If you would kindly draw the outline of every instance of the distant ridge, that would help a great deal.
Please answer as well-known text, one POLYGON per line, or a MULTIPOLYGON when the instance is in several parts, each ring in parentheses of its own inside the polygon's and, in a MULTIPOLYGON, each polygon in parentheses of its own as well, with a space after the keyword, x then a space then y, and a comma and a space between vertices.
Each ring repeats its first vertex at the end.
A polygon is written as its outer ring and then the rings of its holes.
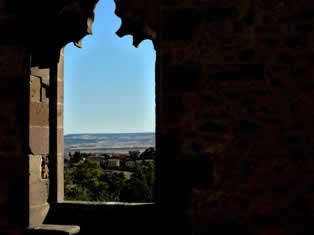
POLYGON ((92 133, 72 134, 68 134, 64 136, 64 152, 71 152, 78 151, 85 152, 98 153, 105 152, 103 153, 122 152, 127 152, 131 150, 136 150, 143 151, 147 148, 151 147, 155 147, 155 132, 139 132, 137 133, 92 133))
POLYGON ((155 134, 155 132, 122 132, 120 133, 72 133, 66 134, 63 136, 78 135, 106 135, 121 134, 155 134))

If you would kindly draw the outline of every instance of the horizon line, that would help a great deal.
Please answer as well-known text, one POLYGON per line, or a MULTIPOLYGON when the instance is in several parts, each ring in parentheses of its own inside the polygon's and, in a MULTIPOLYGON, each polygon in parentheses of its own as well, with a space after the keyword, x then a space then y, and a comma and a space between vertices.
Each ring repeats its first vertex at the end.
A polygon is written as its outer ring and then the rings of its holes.
POLYGON ((64 136, 71 135, 84 135, 82 134, 86 135, 91 134, 91 135, 94 134, 138 134, 151 133, 155 133, 155 131, 148 131, 146 132, 114 132, 106 133, 108 132, 92 133, 74 133, 64 134, 64 136))

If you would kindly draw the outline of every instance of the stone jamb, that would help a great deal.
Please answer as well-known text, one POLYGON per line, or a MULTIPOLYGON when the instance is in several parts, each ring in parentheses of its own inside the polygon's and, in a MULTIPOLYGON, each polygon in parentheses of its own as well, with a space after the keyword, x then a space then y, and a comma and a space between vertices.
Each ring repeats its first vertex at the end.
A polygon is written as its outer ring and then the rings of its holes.
MULTIPOLYGON (((147 206, 154 205, 157 203, 118 203, 106 202, 97 204, 93 202, 64 202, 64 147, 63 138, 64 128, 63 124, 64 104, 64 50, 61 49, 58 63, 51 62, 48 69, 38 69, 35 74, 39 76, 41 72, 49 72, 49 79, 42 79, 42 85, 46 85, 46 89, 42 89, 41 94, 42 98, 47 96, 49 107, 49 181, 49 197, 48 201, 51 209, 59 205, 73 205, 73 207, 81 205, 103 207, 115 208, 118 206, 129 207, 146 205, 147 206)), ((159 121, 159 98, 158 94, 160 90, 159 79, 159 55, 158 50, 155 46, 156 54, 155 77, 156 88, 155 92, 156 96, 156 146, 157 148, 159 136, 158 134, 160 129, 159 121)))
POLYGON ((64 198, 64 160, 63 137, 63 102, 64 86, 63 84, 64 80, 63 75, 64 77, 64 60, 63 49, 61 49, 59 61, 57 65, 51 65, 50 94, 50 142, 51 178, 50 176, 51 183, 49 199, 51 203, 59 202, 63 202, 64 198))

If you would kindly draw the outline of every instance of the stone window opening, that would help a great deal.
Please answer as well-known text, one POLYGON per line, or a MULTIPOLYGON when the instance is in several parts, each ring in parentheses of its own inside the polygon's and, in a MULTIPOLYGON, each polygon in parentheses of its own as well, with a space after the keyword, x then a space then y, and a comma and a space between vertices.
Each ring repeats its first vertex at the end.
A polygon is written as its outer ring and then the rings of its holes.
MULTIPOLYGON (((30 140, 31 155, 29 164, 31 168, 40 166, 40 178, 38 178, 38 186, 31 181, 37 173, 31 174, 29 182, 29 214, 28 223, 29 227, 39 226, 44 223, 62 224, 68 217, 61 223, 60 219, 72 210, 78 210, 77 214, 86 216, 90 213, 100 215, 105 211, 115 209, 124 208, 129 211, 137 207, 151 210, 155 203, 114 203, 106 202, 102 203, 92 202, 64 202, 64 158, 63 154, 64 148, 63 132, 64 92, 64 46, 70 42, 74 42, 76 46, 81 47, 81 38, 88 34, 91 34, 91 24, 94 18, 93 13, 86 13, 86 9, 77 8, 77 4, 71 5, 74 1, 64 8, 59 16, 58 23, 61 27, 54 27, 47 35, 54 33, 50 40, 56 40, 55 44, 48 45, 35 41, 35 46, 33 49, 30 74, 31 78, 36 77, 38 82, 30 85, 30 90, 34 90, 39 91, 40 97, 40 102, 45 102, 45 108, 49 110, 46 115, 46 123, 44 127, 30 133, 29 142, 30 140), (87 18, 87 28, 81 26, 72 28, 72 31, 67 31, 68 26, 73 23, 80 24, 84 23, 87 18), (38 194, 39 190, 43 190, 44 194, 38 194), (53 30, 60 30, 61 34, 54 31, 53 30), (45 160, 45 156, 48 156, 48 161, 45 160), (63 35, 57 40, 58 35, 63 35), (86 215, 84 210, 88 210, 86 215)), ((153 40, 154 49, 158 52, 156 49, 156 42, 157 36, 152 27, 146 24, 138 23, 139 18, 135 17, 136 20, 129 18, 130 14, 125 10, 132 5, 116 9, 115 13, 122 19, 122 24, 116 35, 120 37, 130 34, 133 36, 133 45, 137 47, 141 41, 148 39, 153 40)), ((156 138, 158 134, 157 122, 158 107, 156 107, 156 138)), ((158 57, 156 52, 156 64, 155 77, 157 72, 158 57)), ((30 120, 30 130, 33 128, 32 120, 30 120)), ((78 223, 70 221, 66 224, 76 224, 78 223)), ((156 94, 156 106, 158 106, 158 99, 156 94)), ((146 3, 140 7, 145 8, 146 3)), ((116 0, 116 4, 122 4, 116 0)), ((149 17, 153 14, 147 14, 149 17)), ((156 83, 156 92, 158 88, 156 83)))
MULTIPOLYGON (((121 20, 115 15, 110 17, 112 22, 106 23, 100 22, 105 20, 109 21, 108 13, 112 11, 109 3, 100 2, 97 6, 96 13, 107 13, 106 18, 98 14, 93 25, 93 29, 94 35, 87 37, 80 44, 80 46, 84 45, 84 48, 79 49, 70 44, 63 48, 64 66, 64 86, 65 92, 70 91, 71 97, 65 95, 65 119, 64 124, 65 130, 72 129, 64 134, 87 133, 107 133, 104 131, 98 131, 104 129, 110 129, 110 123, 106 123, 106 116, 113 116, 110 110, 104 110, 110 108, 110 103, 116 102, 114 106, 120 106, 119 111, 112 109, 116 114, 116 119, 121 120, 121 127, 119 127, 121 133, 133 133, 127 129, 139 130, 147 128, 147 124, 142 116, 149 118, 153 115, 147 113, 155 112, 155 103, 149 101, 150 107, 147 106, 148 101, 138 101, 141 99, 156 99, 148 96, 155 97, 155 81, 150 81, 153 77, 151 69, 155 69, 154 60, 155 56, 151 49, 151 43, 147 40, 143 41, 137 48, 133 47, 129 37, 118 38, 115 32, 118 30, 121 20), (122 92, 120 95, 113 94, 107 87, 114 87, 110 89, 116 89, 114 84, 119 84, 116 93, 122 92), (89 122, 93 119, 89 115, 105 120, 103 121, 95 120, 98 124, 98 126, 89 122), (116 70, 116 76, 109 66, 116 67, 121 69, 121 71, 116 70), (83 118, 77 118, 78 111, 85 113, 83 118), (84 92, 83 93, 79 83, 86 83, 84 92), (80 107, 71 107, 71 105, 75 106, 78 100, 80 100, 80 107), (94 106, 86 106, 88 102, 94 103, 94 106), (133 122, 125 120, 127 116, 133 122), (126 104, 133 107, 133 112, 126 104), (105 111, 97 111, 97 107, 105 111), (88 101, 85 101, 84 96, 88 97, 88 101), (106 53, 109 53, 110 59, 108 59, 106 53), (134 116, 143 121, 137 121, 134 116), (108 100, 117 100, 111 101, 108 106, 108 100), (103 29, 105 27, 109 28, 110 30, 103 29), (88 85, 95 83, 99 85, 88 85), (86 130, 88 128, 92 129, 92 131, 86 130), (69 117, 74 120, 71 122, 69 117), (104 86, 102 90, 100 86, 104 86)), ((133 186, 128 179, 136 167, 128 164, 133 162, 133 159, 125 160, 125 156, 120 158, 120 165, 117 170, 126 177, 123 179, 118 175, 113 176, 113 180, 117 178, 122 181, 124 185, 119 194, 117 190, 113 191, 115 187, 110 185, 116 181, 111 182, 109 174, 113 167, 105 167, 103 162, 97 162, 93 161, 92 156, 97 155, 96 150, 91 149, 92 157, 86 157, 85 162, 80 162, 81 166, 88 166, 93 167, 95 163, 100 165, 99 170, 105 170, 101 173, 104 179, 99 181, 99 183, 104 183, 102 192, 106 195, 98 193, 92 193, 87 186, 83 186, 78 182, 72 184, 71 180, 67 180, 73 171, 79 172, 79 168, 71 164, 71 169, 64 168, 64 201, 79 200, 88 201, 119 202, 119 200, 126 202, 141 202, 140 196, 135 193, 126 186, 133 186), (87 196, 79 195, 78 190, 83 190, 81 194, 88 192, 87 196), (71 185, 78 186, 74 189, 71 185), (110 188, 105 190, 106 185, 110 188)), ((152 189, 146 193, 146 187, 141 187, 137 186, 138 190, 143 189, 142 196, 142 202, 147 201, 152 189)), ((150 168, 151 162, 147 160, 141 163, 137 160, 137 165, 142 169, 150 168)), ((72 155, 81 149, 74 149, 65 151, 71 151, 72 155)), ((89 151, 82 149, 81 154, 89 151)), ((112 121, 114 128, 117 123, 112 121)), ((98 151, 98 155, 102 152, 98 151)))

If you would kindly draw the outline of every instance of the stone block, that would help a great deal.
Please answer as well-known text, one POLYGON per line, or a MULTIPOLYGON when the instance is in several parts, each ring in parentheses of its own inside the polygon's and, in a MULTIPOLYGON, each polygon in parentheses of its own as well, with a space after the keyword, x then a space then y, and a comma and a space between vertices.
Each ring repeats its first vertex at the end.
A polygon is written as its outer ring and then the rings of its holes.
POLYGON ((48 180, 47 180, 43 179, 45 180, 40 180, 40 181, 35 183, 31 183, 29 186, 29 202, 31 206, 41 205, 47 203, 48 198, 49 186, 48 180))
POLYGON ((29 227, 33 227, 42 225, 48 213, 49 209, 49 205, 47 202, 46 204, 34 206, 31 206, 29 210, 29 227))
POLYGON ((62 105, 58 105, 57 108, 57 127, 59 128, 63 128, 64 126, 64 106, 62 105))
POLYGON ((64 154, 60 152, 61 153, 59 153, 55 155, 54 153, 50 160, 51 164, 53 164, 55 166, 53 170, 53 172, 51 172, 50 183, 52 187, 51 190, 50 196, 52 196, 52 199, 59 202, 63 202, 64 200, 64 154))
POLYGON ((29 144, 31 153, 35 155, 40 154, 48 154, 49 152, 49 128, 41 127, 36 127, 32 126, 30 127, 29 138, 29 144))
POLYGON ((49 103, 49 86, 45 85, 43 87, 42 85, 41 92, 41 101, 44 103, 49 103))
POLYGON ((42 85, 45 86, 49 86, 50 84, 50 80, 46 78, 41 78, 42 80, 42 85))
POLYGON ((58 103, 63 103, 64 101, 64 82, 62 81, 58 81, 57 88, 58 89, 57 92, 57 99, 58 103))
POLYGON ((16 46, 2 45, 0 48, 1 53, 0 60, 0 71, 1 77, 12 78, 20 77, 22 78, 26 75, 30 57, 25 48, 16 46))
POLYGON ((49 75, 50 71, 47 67, 47 70, 46 68, 44 69, 37 67, 32 67, 31 70, 31 75, 42 78, 43 80, 46 79, 44 80, 49 80, 49 75))
POLYGON ((57 128, 57 153, 63 153, 64 151, 64 129, 62 128, 57 128))
POLYGON ((41 182, 41 172, 42 156, 40 155, 28 155, 29 159, 29 181, 30 179, 29 183, 32 184, 37 184, 41 182))
POLYGON ((36 102, 31 102, 30 105, 30 125, 36 126, 49 127, 49 104, 42 102, 38 103, 36 102))
POLYGON ((30 79, 30 100, 33 102, 40 102, 41 100, 41 80, 40 78, 35 76, 31 76, 30 79))
POLYGON ((64 79, 64 50, 63 48, 60 52, 60 56, 58 66, 58 79, 59 81, 63 81, 64 79))

